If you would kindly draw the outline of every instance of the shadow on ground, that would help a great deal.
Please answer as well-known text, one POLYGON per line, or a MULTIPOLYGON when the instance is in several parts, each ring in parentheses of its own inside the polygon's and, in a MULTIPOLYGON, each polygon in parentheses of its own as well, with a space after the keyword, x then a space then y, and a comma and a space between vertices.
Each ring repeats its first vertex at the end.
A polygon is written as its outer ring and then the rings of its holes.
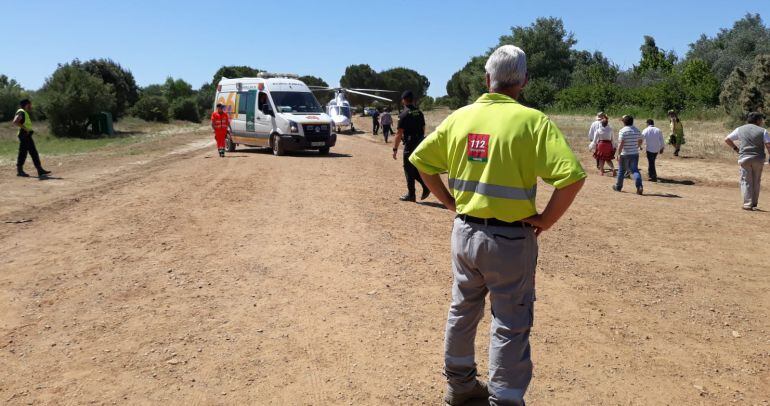
POLYGON ((644 196, 653 197, 675 198, 683 198, 679 195, 668 193, 645 193, 644 196))
POLYGON ((691 180, 680 180, 676 179, 660 178, 659 176, 658 181, 659 183, 668 184, 686 185, 689 186, 695 185, 695 182, 691 180))
MULTIPOLYGON (((292 151, 286 152, 285 157, 318 158, 349 158, 353 156, 349 154, 344 154, 332 152, 326 155, 321 155, 318 151, 312 150, 301 150, 299 151, 292 151)), ((265 154, 269 155, 272 154, 272 150, 268 148, 240 148, 236 151, 251 154, 265 154)))
POLYGON ((420 202, 416 203, 422 206, 426 206, 435 208, 442 209, 446 210, 446 208, 443 204, 435 202, 420 202))

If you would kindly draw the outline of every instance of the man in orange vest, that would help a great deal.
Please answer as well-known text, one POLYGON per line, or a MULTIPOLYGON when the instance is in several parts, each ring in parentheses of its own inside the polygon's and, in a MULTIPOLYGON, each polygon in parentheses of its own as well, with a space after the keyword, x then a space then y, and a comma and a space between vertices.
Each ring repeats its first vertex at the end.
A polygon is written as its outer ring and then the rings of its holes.
POLYGON ((230 122, 228 115, 224 110, 224 105, 218 102, 216 106, 216 111, 212 113, 211 120, 211 125, 215 134, 215 138, 220 157, 224 157, 225 149, 225 139, 228 131, 231 131, 230 122))

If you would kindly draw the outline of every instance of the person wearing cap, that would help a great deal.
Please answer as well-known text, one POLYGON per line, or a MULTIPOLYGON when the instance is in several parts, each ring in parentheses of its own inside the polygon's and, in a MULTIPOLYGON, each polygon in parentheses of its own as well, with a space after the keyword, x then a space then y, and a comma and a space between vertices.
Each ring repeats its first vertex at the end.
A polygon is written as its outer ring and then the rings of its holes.
MULTIPOLYGON (((597 113, 594 123, 592 122, 588 132, 588 139, 594 149, 596 145, 594 141, 596 137, 596 132, 603 130, 607 128, 608 119, 607 115, 603 112, 597 113)), ((599 168, 601 168, 602 160, 596 157, 596 165, 597 169, 603 170, 599 168)), ((609 127, 610 133, 611 131, 611 127, 609 127)))
POLYGON ((473 103, 452 113, 419 145, 410 158, 432 192, 455 215, 451 240, 452 274, 452 299, 446 324, 444 351, 444 368, 447 384, 444 400, 451 405, 463 404, 471 399, 487 397, 490 405, 524 405, 524 396, 532 377, 529 337, 533 321, 533 303, 535 299, 535 272, 538 253, 538 235, 552 227, 569 208, 583 184, 586 174, 558 127, 542 112, 524 106, 515 101, 528 81, 525 52, 512 45, 505 45, 494 51, 485 64, 488 91, 473 103), (492 314, 489 349, 489 378, 487 386, 477 379, 474 344, 478 324, 482 318, 486 294, 490 297, 492 314), (536 200, 538 178, 556 187, 544 211, 538 215, 536 200), (448 189, 439 174, 448 172, 448 189))
POLYGON ((681 146, 686 143, 685 138, 684 132, 683 125, 680 120, 677 113, 673 110, 669 110, 668 115, 670 122, 670 127, 671 133, 669 143, 674 146, 675 150, 673 155, 678 157, 680 152, 681 146))
POLYGON ((770 154, 770 136, 764 127, 765 121, 765 116, 757 112, 751 112, 747 118, 747 124, 737 128, 725 138, 725 143, 733 149, 739 156, 738 162, 741 167, 740 185, 743 197, 743 210, 757 210, 761 179, 765 160, 767 156, 765 150, 770 154), (737 141, 740 146, 736 145, 737 141))
POLYGON ((420 144, 424 138, 425 121, 423 114, 414 103, 414 96, 412 91, 408 90, 403 92, 401 99, 405 109, 399 115, 397 128, 392 155, 394 161, 397 157, 397 152, 401 141, 404 145, 403 156, 403 164, 407 187, 407 194, 402 196, 399 200, 415 202, 416 200, 415 182, 421 183, 422 189, 421 201, 425 199, 429 196, 430 192, 420 176, 416 167, 410 162, 409 158, 413 152, 420 144))
POLYGON ((211 120, 211 126, 214 131, 216 144, 220 157, 225 157, 225 141, 228 131, 232 131, 228 114, 224 110, 224 105, 221 103, 216 103, 216 110, 212 113, 211 120))
POLYGON ((641 132, 633 124, 635 119, 630 115, 625 115, 620 119, 624 126, 619 132, 617 154, 619 165, 616 184, 612 186, 613 191, 620 192, 622 189, 626 172, 629 172, 635 181, 636 190, 639 195, 643 195, 643 187, 642 178, 638 168, 639 154, 643 140, 641 132))
POLYGON ((17 111, 12 124, 18 127, 19 148, 17 160, 17 176, 22 177, 30 177, 23 169, 27 156, 30 156, 38 173, 38 177, 43 178, 52 172, 43 169, 39 155, 32 137, 34 133, 31 118, 29 113, 32 109, 32 102, 28 99, 22 99, 19 104, 20 108, 17 111))

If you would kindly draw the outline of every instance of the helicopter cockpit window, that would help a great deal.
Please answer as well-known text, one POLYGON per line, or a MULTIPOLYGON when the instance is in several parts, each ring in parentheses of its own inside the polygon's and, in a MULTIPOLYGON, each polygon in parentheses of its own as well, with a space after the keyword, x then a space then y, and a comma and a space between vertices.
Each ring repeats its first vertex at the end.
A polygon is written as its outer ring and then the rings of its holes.
POLYGON ((346 106, 342 106, 341 108, 340 106, 340 114, 346 117, 351 117, 351 112, 350 107, 346 106))
POLYGON ((271 93, 277 110, 280 112, 289 113, 322 113, 323 109, 311 92, 281 92, 275 91, 271 93))

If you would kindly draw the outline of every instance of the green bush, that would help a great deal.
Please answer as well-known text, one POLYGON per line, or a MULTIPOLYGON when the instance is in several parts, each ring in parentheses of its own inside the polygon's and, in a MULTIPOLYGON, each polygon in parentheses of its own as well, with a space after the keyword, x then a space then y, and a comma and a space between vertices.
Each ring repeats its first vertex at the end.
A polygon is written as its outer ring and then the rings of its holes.
POLYGON ((200 115, 198 107, 198 102, 194 96, 189 96, 191 97, 179 98, 170 103, 169 115, 174 119, 195 122, 200 122, 200 115))
POLYGON ((542 79, 536 78, 531 80, 522 92, 521 101, 525 104, 532 107, 540 109, 546 108, 554 103, 558 89, 552 82, 547 79, 542 79))
POLYGON ((99 78, 92 75, 83 69, 79 61, 75 61, 69 64, 60 65, 54 73, 46 81, 40 93, 42 105, 49 122, 52 134, 62 137, 82 137, 87 138, 91 136, 87 128, 90 115, 104 111, 111 111, 115 105, 115 95, 112 85, 107 84, 99 78))
POLYGON ((4 75, 0 75, 0 122, 11 121, 19 107, 20 100, 27 96, 22 88, 15 80, 11 79, 4 75))
POLYGON ((104 82, 113 86, 115 93, 116 102, 114 107, 111 111, 112 116, 116 120, 125 115, 127 111, 138 99, 138 89, 133 74, 119 64, 109 59, 94 59, 82 63, 82 68, 93 75, 103 80, 104 82))
POLYGON ((429 96, 424 96, 419 102, 419 108, 424 111, 428 111, 433 110, 435 103, 435 101, 433 97, 429 96))
POLYGON ((130 110, 130 114, 146 121, 168 122, 169 118, 169 104, 165 97, 151 94, 143 94, 130 110))

